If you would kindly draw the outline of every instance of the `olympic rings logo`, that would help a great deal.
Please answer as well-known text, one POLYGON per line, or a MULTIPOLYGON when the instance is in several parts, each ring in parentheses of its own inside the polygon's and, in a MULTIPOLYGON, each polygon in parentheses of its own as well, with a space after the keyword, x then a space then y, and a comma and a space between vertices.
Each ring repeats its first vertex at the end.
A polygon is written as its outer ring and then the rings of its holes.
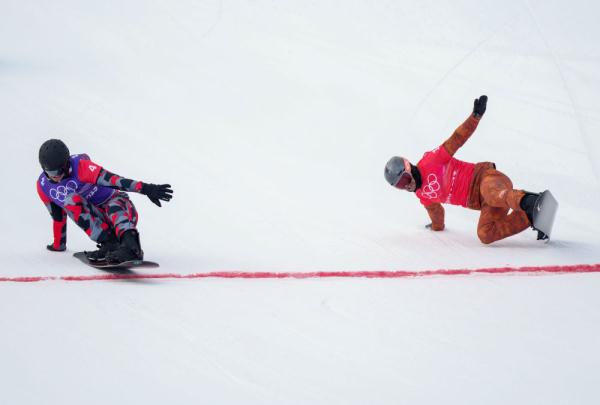
POLYGON ((66 197, 70 194, 76 192, 78 185, 74 180, 69 180, 64 186, 62 185, 59 186, 50 190, 50 197, 60 202, 64 202, 66 197))
POLYGON ((438 197, 438 193, 437 193, 440 189, 441 187, 435 174, 429 174, 427 178, 427 183, 423 188, 423 195, 430 199, 433 199, 438 197))

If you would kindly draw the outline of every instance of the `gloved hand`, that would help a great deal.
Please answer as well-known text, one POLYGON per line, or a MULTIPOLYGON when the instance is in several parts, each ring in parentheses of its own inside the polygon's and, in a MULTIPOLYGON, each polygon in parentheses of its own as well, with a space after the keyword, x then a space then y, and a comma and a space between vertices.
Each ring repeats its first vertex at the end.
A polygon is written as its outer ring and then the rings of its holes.
POLYGON ((64 252, 66 249, 66 247, 64 246, 59 247, 58 249, 54 248, 54 245, 52 244, 46 246, 47 250, 54 252, 64 252))
POLYGON ((473 113, 477 118, 481 118, 484 114, 486 110, 487 100, 488 99, 486 95, 483 95, 477 99, 474 100, 474 104, 473 113))
POLYGON ((170 184, 163 184, 161 185, 142 183, 141 193, 148 196, 151 201, 158 206, 161 207, 161 203, 160 200, 167 202, 171 200, 173 191, 170 184))

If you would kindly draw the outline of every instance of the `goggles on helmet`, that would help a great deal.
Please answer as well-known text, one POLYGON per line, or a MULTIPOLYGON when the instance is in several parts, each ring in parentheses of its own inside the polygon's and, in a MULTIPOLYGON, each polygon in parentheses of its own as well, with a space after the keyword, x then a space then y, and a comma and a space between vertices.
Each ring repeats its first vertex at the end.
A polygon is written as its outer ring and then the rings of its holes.
POLYGON ((65 165, 65 166, 54 170, 44 169, 44 171, 48 177, 57 177, 66 174, 68 166, 69 165, 65 165))
POLYGON ((412 175, 410 171, 404 171, 399 178, 398 182, 396 183, 395 187, 400 189, 404 189, 411 183, 413 179, 412 175))

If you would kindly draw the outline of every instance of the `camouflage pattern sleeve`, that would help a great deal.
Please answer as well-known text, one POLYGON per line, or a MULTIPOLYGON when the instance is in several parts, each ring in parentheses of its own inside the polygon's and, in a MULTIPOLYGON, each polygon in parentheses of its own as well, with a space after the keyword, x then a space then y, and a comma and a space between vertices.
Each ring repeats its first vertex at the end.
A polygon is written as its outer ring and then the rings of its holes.
POLYGON ((66 241, 67 221, 66 223, 67 216, 63 208, 52 202, 48 196, 43 191, 40 186, 39 181, 37 184, 37 191, 40 198, 46 207, 53 220, 53 241, 52 248, 57 251, 62 251, 66 249, 66 241))
POLYGON ((96 184, 103 186, 112 188, 124 191, 135 192, 140 192, 142 188, 143 183, 141 181, 137 181, 125 178, 110 172, 103 168, 102 167, 96 180, 96 184))

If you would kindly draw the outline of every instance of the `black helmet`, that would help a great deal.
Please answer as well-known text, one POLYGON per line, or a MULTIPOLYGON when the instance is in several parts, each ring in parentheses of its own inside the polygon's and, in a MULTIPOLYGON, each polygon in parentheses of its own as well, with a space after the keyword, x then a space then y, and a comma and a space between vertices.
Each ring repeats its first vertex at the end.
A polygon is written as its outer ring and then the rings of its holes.
POLYGON ((66 173, 69 164, 70 154, 68 147, 61 140, 55 139, 51 139, 44 142, 39 149, 39 162, 45 172, 51 176, 55 176, 66 173))

